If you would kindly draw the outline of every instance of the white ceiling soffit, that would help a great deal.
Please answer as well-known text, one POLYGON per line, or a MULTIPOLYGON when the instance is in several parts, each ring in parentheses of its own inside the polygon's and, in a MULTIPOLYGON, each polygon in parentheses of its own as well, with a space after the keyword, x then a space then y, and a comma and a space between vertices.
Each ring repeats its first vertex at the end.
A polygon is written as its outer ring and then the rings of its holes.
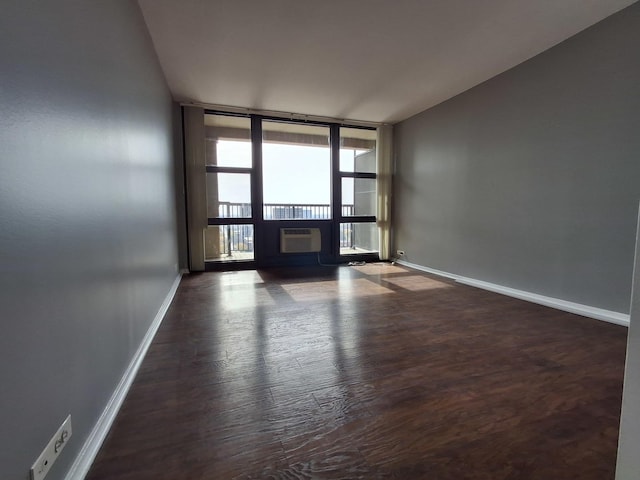
POLYGON ((234 0, 138 0, 174 98, 179 101, 233 106, 375 122, 396 122, 420 112, 476 85, 534 56, 634 2, 634 0, 234 0))

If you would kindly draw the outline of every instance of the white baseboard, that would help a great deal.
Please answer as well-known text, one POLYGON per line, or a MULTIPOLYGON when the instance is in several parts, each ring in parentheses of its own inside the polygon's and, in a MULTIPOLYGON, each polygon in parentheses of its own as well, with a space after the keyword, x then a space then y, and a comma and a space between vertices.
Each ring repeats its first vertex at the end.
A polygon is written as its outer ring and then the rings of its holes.
POLYGON ((178 274, 147 332, 105 408, 66 475, 65 480, 83 480, 87 474, 98 452, 110 429, 153 339, 175 295, 181 279, 181 274, 178 274))
POLYGON ((443 277, 449 278, 457 281, 461 277, 457 275, 447 272, 416 264, 403 260, 397 260, 396 263, 418 270, 428 273, 431 273, 443 277))
POLYGON ((564 311, 607 322, 628 327, 630 322, 630 315, 567 301, 499 285, 454 274, 407 262, 399 259, 396 263, 412 268, 429 273, 452 279, 460 283, 516 298, 538 304, 564 311))

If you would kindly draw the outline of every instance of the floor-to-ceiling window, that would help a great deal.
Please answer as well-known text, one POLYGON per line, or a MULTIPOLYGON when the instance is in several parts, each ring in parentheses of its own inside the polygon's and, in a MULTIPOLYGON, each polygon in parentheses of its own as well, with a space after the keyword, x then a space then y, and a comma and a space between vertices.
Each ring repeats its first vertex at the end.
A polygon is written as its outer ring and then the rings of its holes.
POLYGON ((377 203, 376 180, 376 130, 340 127, 340 147, 339 174, 341 193, 340 244, 340 255, 374 254, 378 252, 379 237, 376 222, 376 207, 377 203))
MULTIPOLYGON (((204 183, 206 219, 201 240, 205 269, 260 265, 327 263, 356 260, 373 260, 378 258, 378 228, 376 224, 376 161, 376 128, 345 126, 328 122, 313 122, 204 110, 204 160, 187 161, 187 170, 201 171, 202 161, 206 172, 204 183), (290 252, 283 248, 277 236, 286 229, 320 230, 322 247, 308 252, 290 252)), ((190 195, 191 205, 198 204, 201 197, 190 195)), ((190 235, 198 235, 198 228, 190 230, 190 235)), ((188 175, 197 186, 197 177, 188 175)))
POLYGON ((330 219, 332 190, 331 181, 331 164, 330 131, 328 126, 314 125, 268 120, 263 120, 262 125, 262 156, 263 216, 264 220, 311 219, 330 219))
POLYGON ((205 261, 225 262, 253 260, 255 238, 253 217, 254 213, 252 186, 254 181, 250 118, 215 114, 205 114, 205 121, 206 197, 208 225, 204 233, 204 249, 205 261))

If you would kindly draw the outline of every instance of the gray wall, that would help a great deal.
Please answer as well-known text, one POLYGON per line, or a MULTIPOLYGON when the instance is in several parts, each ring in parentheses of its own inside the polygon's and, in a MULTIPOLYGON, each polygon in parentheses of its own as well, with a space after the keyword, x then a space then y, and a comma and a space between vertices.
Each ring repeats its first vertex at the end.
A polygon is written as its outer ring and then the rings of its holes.
POLYGON ((46 479, 62 479, 100 414, 177 276, 177 259, 171 99, 136 2, 125 0, 90 2, 83 0, 54 1, 4 0, 0 17, 0 153, 2 172, 0 176, 0 380, 0 478, 6 480, 27 479, 29 468, 68 413, 72 414, 74 435, 46 479))
POLYGON ((395 126, 396 160, 394 222, 394 248, 406 250, 406 261, 464 276, 569 301, 624 313, 629 311, 637 207, 640 196, 640 134, 640 6, 639 2, 530 60, 454 98, 395 126))
POLYGON ((640 322, 640 228, 636 241, 635 263, 631 309, 631 321, 629 329, 622 409, 620 424, 620 432, 616 474, 616 480, 636 480, 640 471, 640 459, 638 455, 638 447, 640 440, 640 322))

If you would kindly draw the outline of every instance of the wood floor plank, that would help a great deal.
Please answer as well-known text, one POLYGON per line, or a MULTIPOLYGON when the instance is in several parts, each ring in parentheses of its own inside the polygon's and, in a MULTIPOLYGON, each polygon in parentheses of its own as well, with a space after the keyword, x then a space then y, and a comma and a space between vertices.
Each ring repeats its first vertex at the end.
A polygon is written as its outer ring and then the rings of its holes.
POLYGON ((579 478, 583 480, 613 480, 614 474, 627 329, 491 293, 399 266, 372 264, 350 268, 294 268, 186 275, 153 342, 119 414, 86 480, 207 479, 485 479, 489 480, 579 478))

